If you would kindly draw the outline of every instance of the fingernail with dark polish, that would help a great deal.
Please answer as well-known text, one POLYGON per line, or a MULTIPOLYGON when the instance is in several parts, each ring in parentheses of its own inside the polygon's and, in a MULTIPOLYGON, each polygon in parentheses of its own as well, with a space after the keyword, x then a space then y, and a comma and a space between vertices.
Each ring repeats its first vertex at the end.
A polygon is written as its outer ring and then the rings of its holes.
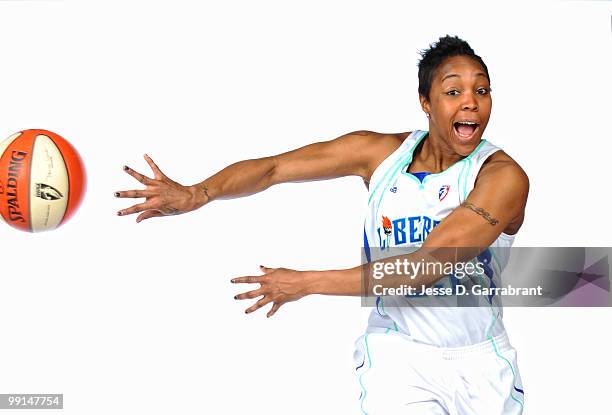
POLYGON ((123 214, 119 211, 118 213, 117 211, 117 215, 120 216, 123 214))
POLYGON ((234 295, 234 299, 237 300, 238 298, 237 294, 235 297, 234 295))
POLYGON ((129 167, 127 166, 123 166, 123 169, 126 171, 130 170, 129 169, 129 167))
POLYGON ((245 311, 245 314, 248 314, 248 311, 245 311))
POLYGON ((114 195, 115 197, 119 197, 120 195, 120 193, 119 192, 115 192, 114 195))

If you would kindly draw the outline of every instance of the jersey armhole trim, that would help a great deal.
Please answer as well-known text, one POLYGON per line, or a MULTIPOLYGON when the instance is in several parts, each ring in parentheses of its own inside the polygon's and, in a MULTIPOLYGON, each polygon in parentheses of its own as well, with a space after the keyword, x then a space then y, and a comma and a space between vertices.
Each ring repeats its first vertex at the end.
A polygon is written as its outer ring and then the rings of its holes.
POLYGON ((400 145, 396 150, 395 150, 376 167, 372 173, 369 183, 371 185, 376 183, 379 176, 382 174, 381 171, 383 169, 383 165, 390 159, 394 157, 398 154, 406 150, 406 143, 413 138, 414 135, 420 131, 415 129, 400 145))
POLYGON ((374 170, 370 178, 368 190, 368 205, 381 184, 387 176, 391 170, 395 170, 398 164, 403 160, 406 153, 412 153, 414 145, 407 145, 413 140, 416 135, 424 131, 418 130, 414 130, 400 145, 397 149, 381 162, 374 170), (381 178, 377 177, 381 175, 383 176, 381 178), (392 165, 388 166, 389 162, 392 165), (386 171, 382 170, 386 168, 386 171))
POLYGON ((511 235, 504 232, 502 232, 499 237, 501 237, 508 240, 511 240, 515 238, 517 234, 513 234, 511 235))

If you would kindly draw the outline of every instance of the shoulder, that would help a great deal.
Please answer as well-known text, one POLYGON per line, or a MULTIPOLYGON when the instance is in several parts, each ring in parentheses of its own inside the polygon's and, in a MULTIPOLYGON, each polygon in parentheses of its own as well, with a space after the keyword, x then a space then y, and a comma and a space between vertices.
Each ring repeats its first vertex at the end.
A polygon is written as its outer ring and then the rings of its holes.
POLYGON ((396 151, 412 132, 390 133, 385 133, 361 130, 349 134, 358 151, 362 152, 363 158, 367 161, 364 165, 364 170, 362 176, 365 182, 368 183, 374 170, 387 158, 396 151))
POLYGON ((502 185, 516 192, 527 193, 529 188, 529 179, 526 173, 520 165, 515 160, 502 150, 499 150, 489 156, 482 166, 476 179, 475 186, 484 182, 497 186, 502 185))
POLYGON ((358 130, 348 134, 344 137, 349 137, 353 141, 358 142, 366 146, 375 147, 382 151, 385 149, 395 151, 412 132, 392 133, 383 133, 365 130, 358 130))

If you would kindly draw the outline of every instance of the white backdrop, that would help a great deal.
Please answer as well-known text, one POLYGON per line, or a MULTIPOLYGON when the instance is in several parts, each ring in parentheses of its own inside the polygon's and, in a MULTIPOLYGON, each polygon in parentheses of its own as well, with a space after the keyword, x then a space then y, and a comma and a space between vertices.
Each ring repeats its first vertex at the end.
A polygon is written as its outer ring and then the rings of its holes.
MULTIPOLYGON (((0 393, 64 393, 66 414, 264 413, 269 414, 351 413, 358 408, 359 389, 353 378, 352 345, 364 328, 369 310, 361 308, 359 298, 311 297, 285 306, 270 320, 261 311, 245 317, 246 302, 232 300, 238 290, 228 282, 232 277, 258 273, 258 264, 306 269, 328 269, 357 265, 367 191, 358 178, 279 186, 249 198, 215 202, 192 214, 135 223, 135 217, 119 218, 114 212, 129 205, 112 197, 113 191, 139 187, 121 168, 124 163, 140 171, 148 170, 141 154, 147 151, 169 176, 187 185, 202 180, 234 161, 279 153, 358 129, 395 132, 427 127, 417 96, 417 51, 447 33, 465 38, 488 65, 493 87, 493 113, 485 136, 513 156, 530 175, 531 189, 526 219, 516 243, 523 246, 610 246, 612 226, 604 208, 609 178, 611 64, 610 2, 562 2, 487 4, 341 1, 297 2, 270 1, 180 2, 140 2, 0 1, 0 136, 29 128, 47 128, 68 138, 81 152, 89 172, 88 194, 78 214, 64 228, 44 234, 26 234, 1 225, 2 267, 0 277, 0 393)), ((610 373, 610 309, 506 309, 506 326, 518 353, 527 401, 525 414, 582 414, 607 407, 610 382, 592 376, 594 372, 610 373)))

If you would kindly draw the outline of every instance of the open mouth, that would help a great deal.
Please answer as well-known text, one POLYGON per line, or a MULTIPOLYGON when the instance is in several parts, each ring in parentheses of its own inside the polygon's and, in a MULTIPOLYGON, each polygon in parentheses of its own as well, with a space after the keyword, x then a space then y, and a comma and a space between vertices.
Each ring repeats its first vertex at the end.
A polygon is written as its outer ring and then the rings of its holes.
POLYGON ((461 140, 468 141, 474 136, 476 132, 479 128, 479 124, 475 122, 469 121, 460 121, 454 123, 454 130, 456 134, 461 140))

